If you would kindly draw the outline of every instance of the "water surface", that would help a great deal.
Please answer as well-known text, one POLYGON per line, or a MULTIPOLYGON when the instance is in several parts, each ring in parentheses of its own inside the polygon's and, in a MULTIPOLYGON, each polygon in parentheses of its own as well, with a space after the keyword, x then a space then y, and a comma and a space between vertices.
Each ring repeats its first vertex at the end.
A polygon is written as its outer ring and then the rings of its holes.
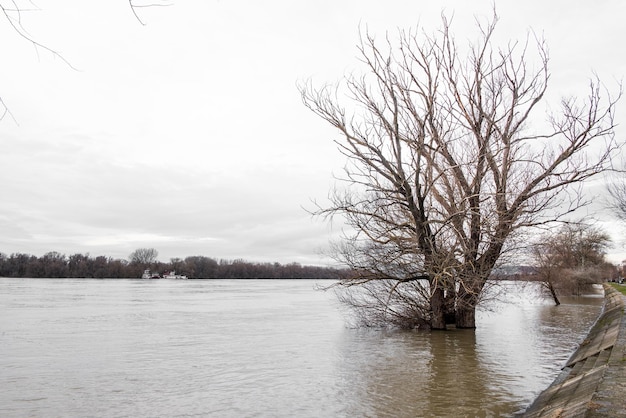
POLYGON ((441 332, 408 332, 350 328, 333 292, 315 291, 315 280, 156 280, 20 279, 0 278, 0 417, 126 417, 149 416, 282 417, 330 417, 509 416, 525 408, 553 380, 599 314, 602 297, 572 299, 557 307, 528 290, 506 296, 507 302, 493 302, 478 314, 478 329, 441 332))

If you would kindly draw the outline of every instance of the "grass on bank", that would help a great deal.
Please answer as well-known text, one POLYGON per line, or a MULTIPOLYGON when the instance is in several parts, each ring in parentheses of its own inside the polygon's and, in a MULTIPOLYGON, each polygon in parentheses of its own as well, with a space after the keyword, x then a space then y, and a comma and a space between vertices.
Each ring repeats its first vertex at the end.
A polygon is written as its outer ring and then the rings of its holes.
POLYGON ((624 295, 626 295, 626 286, 616 283, 611 283, 609 284, 617 290, 624 295))

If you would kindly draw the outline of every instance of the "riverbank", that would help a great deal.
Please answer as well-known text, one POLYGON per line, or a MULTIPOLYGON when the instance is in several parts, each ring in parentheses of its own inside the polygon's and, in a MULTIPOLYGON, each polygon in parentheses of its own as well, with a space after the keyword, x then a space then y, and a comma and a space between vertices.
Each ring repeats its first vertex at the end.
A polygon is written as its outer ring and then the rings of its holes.
POLYGON ((545 390, 538 397, 522 416, 527 417, 626 417, 626 316, 624 312, 626 297, 609 284, 604 284, 605 300, 603 311, 586 338, 570 358, 558 378, 545 390))

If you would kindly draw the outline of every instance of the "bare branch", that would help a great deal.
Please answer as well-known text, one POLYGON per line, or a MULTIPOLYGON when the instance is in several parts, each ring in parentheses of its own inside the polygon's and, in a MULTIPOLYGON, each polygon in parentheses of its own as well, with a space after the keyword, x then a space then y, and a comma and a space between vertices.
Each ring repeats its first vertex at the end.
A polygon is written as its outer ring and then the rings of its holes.
MULTIPOLYGON (((15 0, 8 0, 9 6, 0 3, 0 11, 4 16, 7 21, 17 35, 31 44, 34 48, 38 56, 39 54, 39 49, 49 53, 54 57, 59 59, 73 70, 77 70, 63 55, 56 50, 49 47, 41 43, 31 36, 23 25, 22 21, 23 13, 28 12, 37 11, 41 10, 31 1, 27 1, 32 7, 24 7, 15 0)), ((168 2, 160 2, 137 4, 133 0, 129 0, 129 4, 132 12, 135 17, 140 24, 145 25, 136 12, 137 8, 157 7, 168 6, 174 3, 168 2)), ((0 122, 8 115, 15 121, 15 119, 2 99, 0 97, 0 122)))
POLYGON ((135 18, 141 25, 145 26, 145 24, 142 20, 136 10, 140 8, 161 7, 165 7, 170 6, 174 3, 165 1, 159 2, 154 2, 150 3, 138 4, 133 0, 128 0, 131 10, 135 18))
POLYGON ((38 9, 24 9, 18 6, 17 1, 12 1, 11 3, 13 7, 8 8, 1 4, 0 5, 0 9, 8 22, 15 32, 22 38, 30 43, 35 49, 37 53, 40 49, 50 53, 54 57, 58 58, 71 68, 76 70, 69 61, 62 56, 59 52, 43 44, 32 38, 22 24, 22 14, 27 11, 40 10, 38 9))

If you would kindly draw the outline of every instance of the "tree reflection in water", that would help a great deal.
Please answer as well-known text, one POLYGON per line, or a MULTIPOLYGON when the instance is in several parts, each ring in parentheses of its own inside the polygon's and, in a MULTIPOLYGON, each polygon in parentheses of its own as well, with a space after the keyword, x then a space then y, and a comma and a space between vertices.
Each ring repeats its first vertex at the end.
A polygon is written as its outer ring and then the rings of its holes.
POLYGON ((337 368, 343 376, 347 416, 407 417, 424 416, 510 416, 525 409, 539 393, 550 384, 599 314, 602 301, 601 297, 569 299, 559 307, 534 298, 534 292, 528 290, 526 295, 513 301, 494 303, 488 311, 480 311, 478 330, 451 330, 443 332, 415 331, 398 331, 375 329, 355 329, 343 334, 341 347, 345 348, 337 358, 337 368))

